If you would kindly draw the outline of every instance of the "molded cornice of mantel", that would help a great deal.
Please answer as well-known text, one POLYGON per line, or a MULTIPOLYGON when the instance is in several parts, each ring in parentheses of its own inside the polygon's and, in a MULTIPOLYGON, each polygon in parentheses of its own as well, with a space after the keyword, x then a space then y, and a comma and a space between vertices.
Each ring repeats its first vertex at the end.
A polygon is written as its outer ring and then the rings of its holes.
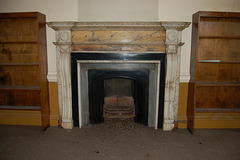
POLYGON ((76 22, 72 21, 60 21, 62 22, 58 21, 60 22, 47 22, 48 27, 50 27, 57 31, 60 30, 73 30, 71 29, 75 26, 76 22))
POLYGON ((162 27, 164 27, 165 30, 176 30, 181 31, 188 27, 190 27, 188 26, 192 23, 190 22, 185 22, 171 21, 167 21, 163 22, 160 22, 162 27))
POLYGON ((166 22, 168 21, 160 22, 79 22, 67 21, 63 21, 61 22, 48 22, 47 25, 57 31, 58 30, 166 30, 171 29, 181 31, 190 25, 190 22, 178 22, 172 21, 166 22))

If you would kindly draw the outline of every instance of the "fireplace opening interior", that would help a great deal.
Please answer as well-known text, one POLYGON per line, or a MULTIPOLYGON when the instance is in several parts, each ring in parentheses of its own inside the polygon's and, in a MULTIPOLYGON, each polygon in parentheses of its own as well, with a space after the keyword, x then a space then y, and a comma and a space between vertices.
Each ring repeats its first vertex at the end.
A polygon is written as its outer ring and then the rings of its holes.
POLYGON ((89 81, 89 108, 90 124, 96 124, 111 120, 127 120, 132 121, 146 125, 148 125, 148 71, 122 71, 94 70, 90 70, 88 75, 89 81), (139 79, 145 79, 143 81, 139 79))
POLYGON ((135 107, 133 95, 134 89, 134 81, 129 79, 121 78, 111 78, 113 79, 108 79, 104 80, 104 97, 103 114, 104 120, 119 119, 133 119, 135 116, 135 107))

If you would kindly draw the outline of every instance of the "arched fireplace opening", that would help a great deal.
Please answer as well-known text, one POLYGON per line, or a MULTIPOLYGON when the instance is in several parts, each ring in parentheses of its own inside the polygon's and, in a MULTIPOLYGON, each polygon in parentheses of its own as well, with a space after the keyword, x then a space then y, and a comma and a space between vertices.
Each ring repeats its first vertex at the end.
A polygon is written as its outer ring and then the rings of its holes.
POLYGON ((112 70, 88 70, 89 94, 89 116, 91 124, 95 124, 104 122, 104 119, 119 118, 123 119, 130 118, 134 118, 135 123, 140 123, 148 126, 148 106, 149 78, 148 80, 149 75, 148 70, 124 70, 120 71, 112 70))

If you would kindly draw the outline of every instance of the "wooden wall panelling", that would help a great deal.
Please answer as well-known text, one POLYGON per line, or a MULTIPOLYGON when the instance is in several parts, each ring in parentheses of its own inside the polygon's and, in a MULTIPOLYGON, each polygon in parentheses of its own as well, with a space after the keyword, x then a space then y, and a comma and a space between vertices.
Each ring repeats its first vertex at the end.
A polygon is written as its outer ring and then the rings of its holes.
MULTIPOLYGON (((40 108, 41 102, 39 98, 41 96, 40 93, 40 88, 38 89, 11 89, 13 90, 8 89, 4 90, 5 89, 1 89, 0 96, 0 105, 13 106, 38 106, 40 110, 40 108)), ((12 109, 11 107, 10 109, 12 109)), ((19 108, 20 110, 20 107, 19 108)))
POLYGON ((22 44, 23 45, 15 44, 9 44, 5 43, 7 44, 1 44, 0 47, 0 53, 1 51, 0 58, 0 63, 35 63, 39 63, 38 45, 34 43, 22 44))
POLYGON ((194 94, 191 94, 194 92, 195 88, 195 84, 192 82, 189 83, 188 92, 188 102, 187 107, 188 105, 187 110, 187 128, 193 135, 194 131, 195 115, 195 109, 194 94))
POLYGON ((233 83, 239 83, 240 81, 240 63, 233 64, 231 63, 199 63, 197 64, 196 79, 196 83, 207 82, 212 83, 210 82, 222 83, 226 82, 233 83))
POLYGON ((240 45, 240 39, 231 39, 233 40, 225 39, 216 39, 202 38, 200 39, 199 39, 198 58, 200 60, 218 60, 228 62, 236 61, 240 61, 239 47, 240 45))
POLYGON ((216 112, 233 111, 231 112, 238 111, 234 109, 240 109, 240 101, 239 97, 240 93, 240 86, 237 87, 233 86, 208 86, 199 86, 196 92, 196 108, 200 110, 196 110, 199 112, 203 111, 204 112, 208 111, 209 112, 216 112), (205 109, 209 108, 211 110, 204 110, 205 107, 205 109))
POLYGON ((34 65, 36 64, 27 65, 25 62, 23 65, 4 65, 0 66, 0 86, 40 86, 40 75, 39 68, 38 64, 34 65))
POLYGON ((1 92, 0 96, 2 99, 0 108, 5 109, 19 109, 16 113, 21 109, 25 111, 31 110, 32 112, 41 110, 41 114, 42 130, 46 129, 49 125, 49 101, 47 76, 46 31, 45 15, 37 12, 24 12, 22 13, 0 13, 0 61, 0 88, 1 92))
POLYGON ((196 56, 195 52, 197 49, 198 43, 199 42, 194 40, 198 38, 198 22, 199 18, 198 17, 193 15, 192 18, 192 41, 191 45, 190 70, 190 80, 188 90, 188 96, 187 113, 187 128, 193 135, 194 131, 195 115, 195 107, 194 96, 196 95, 192 94, 195 92, 195 83, 196 65, 196 56))
POLYGON ((41 111, 37 110, 38 111, 34 110, 0 110, 0 122, 1 124, 10 125, 29 125, 40 126, 42 125, 41 118, 41 111))
POLYGON ((198 112, 197 111, 196 116, 195 128, 206 129, 206 128, 223 129, 231 129, 240 128, 240 114, 238 113, 230 113, 232 112, 226 113, 222 113, 220 112, 216 114, 216 113, 198 112))
POLYGON ((220 17, 208 17, 200 18, 200 20, 199 22, 201 27, 199 29, 199 36, 202 37, 239 37, 240 35, 240 21, 239 17, 225 17, 218 16, 220 17))
POLYGON ((11 43, 18 42, 22 43, 25 42, 37 42, 37 33, 38 31, 36 27, 35 27, 37 24, 36 17, 19 18, 17 17, 13 18, 9 18, 5 17, 7 18, 2 18, 0 24, 0 41, 9 43, 10 41, 11 43))
POLYGON ((189 93, 188 118, 188 129, 193 133, 194 131, 195 115, 202 112, 219 114, 228 112, 229 113, 240 112, 240 102, 238 97, 240 93, 239 91, 240 87, 240 13, 212 12, 203 11, 205 12, 198 12, 193 15, 192 49, 191 52, 191 83, 194 85, 193 90, 190 86, 189 93))
POLYGON ((50 108, 50 126, 58 126, 59 124, 59 109, 58 100, 58 96, 55 95, 58 95, 58 86, 57 82, 49 82, 49 102, 51 107, 50 108))
POLYGON ((40 84, 41 90, 41 112, 42 126, 42 130, 46 130, 50 125, 50 115, 49 96, 49 92, 47 78, 47 54, 46 41, 47 43, 46 36, 46 19, 45 15, 40 15, 38 12, 38 32, 39 50, 39 54, 40 56, 39 61, 41 65, 38 67, 40 67, 41 75, 40 73, 41 79, 40 77, 41 82, 41 86, 40 84))

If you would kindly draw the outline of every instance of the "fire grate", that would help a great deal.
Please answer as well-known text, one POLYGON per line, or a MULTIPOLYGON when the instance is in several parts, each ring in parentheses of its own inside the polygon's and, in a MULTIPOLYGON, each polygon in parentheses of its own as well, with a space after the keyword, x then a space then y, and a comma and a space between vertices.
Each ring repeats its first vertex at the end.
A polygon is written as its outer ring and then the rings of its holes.
POLYGON ((135 108, 134 101, 133 97, 119 97, 115 96, 117 97, 106 97, 104 98, 103 115, 104 118, 119 118, 123 119, 130 118, 134 118, 135 116, 135 108))

